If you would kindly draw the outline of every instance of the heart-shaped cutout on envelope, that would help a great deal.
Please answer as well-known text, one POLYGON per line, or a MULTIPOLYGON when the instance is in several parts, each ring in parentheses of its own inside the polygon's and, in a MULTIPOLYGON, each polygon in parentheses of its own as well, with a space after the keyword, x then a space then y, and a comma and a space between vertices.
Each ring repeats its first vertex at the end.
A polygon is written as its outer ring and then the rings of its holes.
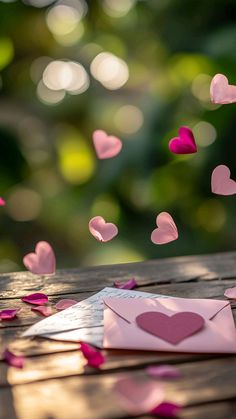
POLYGON ((180 312, 170 316, 160 312, 146 312, 141 314, 136 317, 136 322, 139 328, 155 336, 172 344, 177 344, 186 338, 194 334, 202 329, 204 325, 204 321, 203 317, 196 313, 190 312, 180 312))

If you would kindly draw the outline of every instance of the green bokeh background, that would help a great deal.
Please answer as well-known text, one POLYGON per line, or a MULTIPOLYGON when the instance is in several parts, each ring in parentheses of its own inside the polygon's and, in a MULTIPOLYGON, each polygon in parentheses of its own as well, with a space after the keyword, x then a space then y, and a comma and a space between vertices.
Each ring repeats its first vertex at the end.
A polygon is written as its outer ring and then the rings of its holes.
MULTIPOLYGON (((56 36, 47 23, 48 12, 59 3, 42 5, 41 0, 34 0, 34 4, 20 2, 0 2, 0 194, 8 204, 0 210, 0 268, 2 272, 23 269, 22 257, 34 248, 38 240, 48 240, 55 250, 58 268, 65 267, 137 261, 146 259, 229 250, 235 249, 236 237, 236 196, 226 197, 212 195, 210 188, 211 171, 219 164, 227 164, 231 170, 232 176, 236 180, 236 145, 235 126, 236 104, 219 106, 210 104, 209 87, 211 78, 217 73, 224 73, 232 84, 236 84, 236 0, 152 0, 141 1, 122 0, 120 8, 111 0, 81 2, 86 13, 76 25, 69 37, 63 34, 63 21, 60 37, 56 36), (45 103, 36 92, 47 64, 54 60, 74 61, 83 65, 90 80, 89 88, 81 94, 68 94, 58 103, 45 103), (129 80, 117 90, 109 90, 91 75, 91 62, 100 52, 109 52, 120 58, 129 66, 129 80), (123 151, 114 159, 97 161, 92 144, 92 131, 99 128, 118 136, 123 140, 123 151), (150 235, 155 226, 156 214, 168 210, 175 220, 179 230, 179 240, 166 245, 156 246, 150 242, 150 235), (198 146, 198 153, 190 156, 174 156, 168 150, 168 140, 175 135, 182 124, 193 128, 198 146), (101 244, 90 235, 87 224, 90 218, 98 214, 119 226, 119 236, 109 243, 101 244)), ((66 6, 73 7, 80 0, 67 1, 66 6)))

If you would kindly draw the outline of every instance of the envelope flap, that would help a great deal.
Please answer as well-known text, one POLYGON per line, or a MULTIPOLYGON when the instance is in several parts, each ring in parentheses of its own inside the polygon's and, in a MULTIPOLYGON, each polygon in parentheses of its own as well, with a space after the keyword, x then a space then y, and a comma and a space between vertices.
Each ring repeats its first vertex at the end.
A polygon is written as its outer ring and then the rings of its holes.
POLYGON ((117 314, 119 316, 128 322, 132 323, 139 314, 150 311, 158 311, 170 316, 178 312, 183 312, 187 311, 196 313, 202 316, 206 321, 211 319, 226 306, 230 305, 229 301, 206 299, 195 299, 171 298, 157 298, 152 299, 148 298, 136 299, 126 299, 114 297, 109 297, 104 299, 104 304, 117 314))

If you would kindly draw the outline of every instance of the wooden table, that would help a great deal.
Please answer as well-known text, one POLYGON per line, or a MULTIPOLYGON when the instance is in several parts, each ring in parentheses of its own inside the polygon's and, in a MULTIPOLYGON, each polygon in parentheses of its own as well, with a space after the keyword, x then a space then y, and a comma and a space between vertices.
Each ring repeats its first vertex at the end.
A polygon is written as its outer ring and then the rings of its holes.
MULTIPOLYGON (((184 405, 180 418, 212 418, 217 419, 236 418, 236 355, 220 356, 129 351, 106 351, 107 361, 100 372, 84 366, 85 362, 78 348, 78 344, 51 341, 44 339, 18 339, 22 332, 31 325, 42 318, 31 311, 29 306, 20 301, 20 297, 33 292, 45 292, 53 304, 63 298, 70 298, 80 301, 107 286, 112 286, 115 280, 124 280, 134 276, 138 283, 138 290, 181 297, 222 299, 225 289, 236 285, 236 252, 220 254, 174 258, 138 263, 86 268, 59 272, 53 277, 38 277, 25 272, 21 273, 4 274, 0 276, 0 309, 11 307, 22 307, 19 320, 0 323, 0 350, 7 346, 12 350, 25 355, 27 359, 24 369, 20 370, 8 366, 0 359, 0 419, 101 419, 126 418, 127 414, 121 408, 112 388, 117 379, 128 374, 134 377, 145 377, 145 367, 150 364, 170 363, 178 365, 182 373, 182 377, 176 381, 163 381, 168 400, 184 405)), ((236 311, 232 304, 234 315, 236 311)))

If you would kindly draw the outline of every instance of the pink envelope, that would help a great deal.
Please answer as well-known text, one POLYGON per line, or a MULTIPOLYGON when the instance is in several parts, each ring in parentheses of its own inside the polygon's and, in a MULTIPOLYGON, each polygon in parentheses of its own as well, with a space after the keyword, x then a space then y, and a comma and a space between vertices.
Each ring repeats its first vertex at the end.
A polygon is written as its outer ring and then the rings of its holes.
POLYGON ((229 301, 205 299, 162 298, 152 299, 126 299, 111 297, 104 299, 104 337, 103 344, 104 348, 128 349, 139 350, 149 350, 175 352, 206 353, 236 353, 236 331, 229 301), (156 312, 171 316, 181 312, 189 312, 199 314, 203 319, 203 324, 202 328, 192 335, 185 338, 177 344, 170 343, 140 328, 137 323, 136 317, 146 312, 156 312))

